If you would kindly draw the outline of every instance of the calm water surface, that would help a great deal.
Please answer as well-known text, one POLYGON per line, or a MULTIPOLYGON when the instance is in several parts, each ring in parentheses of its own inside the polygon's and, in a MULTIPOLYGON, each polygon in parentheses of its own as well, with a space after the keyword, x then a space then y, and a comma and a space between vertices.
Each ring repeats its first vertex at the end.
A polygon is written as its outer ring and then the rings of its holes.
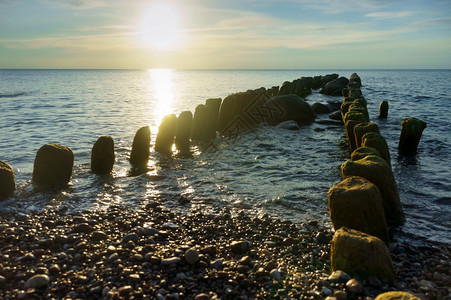
MULTIPOLYGON (((327 204, 327 190, 341 179, 338 166, 348 158, 343 127, 331 124, 315 123, 295 132, 273 127, 257 128, 232 141, 218 140, 219 151, 215 153, 198 153, 191 159, 171 159, 152 152, 149 173, 134 177, 128 176, 129 165, 127 160, 135 131, 141 127, 150 124, 154 143, 158 125, 165 114, 191 110, 208 98, 219 97, 223 98, 232 93, 260 87, 269 87, 304 76, 311 76, 335 73, 349 77, 354 70, 201 70, 0 70, 0 159, 12 165, 16 175, 17 190, 12 198, 0 203, 0 210, 31 211, 53 206, 68 210, 104 209, 111 203, 120 203, 133 207, 140 207, 150 200, 161 201, 170 208, 182 212, 195 208, 201 208, 213 213, 222 208, 245 209, 257 214, 267 213, 297 222, 315 219, 330 226, 327 204), (72 185, 67 189, 57 193, 37 193, 30 182, 35 153, 45 143, 62 143, 72 148, 75 154, 75 164, 72 185), (89 166, 91 147, 99 135, 111 135, 115 138, 117 156, 113 177, 102 177, 91 175, 89 166), (189 204, 179 205, 180 196, 190 200, 189 204)), ((451 135, 450 131, 451 101, 448 91, 451 74, 450 70, 359 70, 363 84, 362 91, 367 100, 372 121, 378 124, 390 147, 392 163, 407 221, 398 234, 410 240, 429 239, 451 244, 451 135), (416 117, 425 121, 428 125, 423 134, 415 164, 406 164, 396 156, 401 120, 407 117, 416 117), (377 120, 379 102, 388 99, 390 106, 388 120, 377 120)), ((306 98, 310 104, 331 100, 340 101, 341 97, 329 97, 315 92, 306 98)), ((320 115, 317 120, 328 120, 327 115, 320 115)))

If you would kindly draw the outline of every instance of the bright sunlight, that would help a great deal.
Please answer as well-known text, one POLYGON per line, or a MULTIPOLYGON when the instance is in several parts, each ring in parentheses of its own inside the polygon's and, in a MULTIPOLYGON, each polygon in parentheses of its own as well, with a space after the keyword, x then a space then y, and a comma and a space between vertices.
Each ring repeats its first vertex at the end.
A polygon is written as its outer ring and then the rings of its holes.
POLYGON ((181 18, 180 14, 172 4, 164 1, 157 1, 159 2, 154 2, 149 6, 148 11, 144 15, 141 26, 141 39, 145 47, 148 47, 154 50, 165 51, 177 50, 181 47, 184 36, 181 27, 181 18))

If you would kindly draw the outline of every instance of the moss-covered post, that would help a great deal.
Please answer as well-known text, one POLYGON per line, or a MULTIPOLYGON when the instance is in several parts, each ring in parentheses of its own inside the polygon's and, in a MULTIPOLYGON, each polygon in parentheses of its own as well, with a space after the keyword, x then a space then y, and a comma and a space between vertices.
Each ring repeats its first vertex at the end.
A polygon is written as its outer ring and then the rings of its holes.
POLYGON ((145 126, 140 128, 136 133, 133 141, 132 148, 130 156, 130 161, 131 165, 135 168, 145 168, 147 164, 149 157, 150 152, 149 147, 150 149, 151 132, 149 126, 145 126))
POLYGON ((179 114, 177 121, 177 125, 175 139, 175 143, 177 150, 184 154, 189 153, 190 149, 190 137, 192 128, 193 114, 189 111, 184 111, 179 114))
POLYGON ((12 168, 8 163, 1 161, 0 162, 0 201, 5 199, 7 198, 14 192, 15 188, 15 177, 14 172, 12 168))
POLYGON ((379 108, 379 118, 387 118, 388 114, 389 105, 387 101, 385 101, 385 100, 381 102, 379 108))
POLYGON ((418 145, 424 129, 426 128, 427 124, 419 119, 413 118, 407 118, 402 121, 401 126, 401 133, 398 147, 398 151, 400 155, 408 156, 412 156, 416 154, 418 145))
POLYGON ((169 114, 164 117, 160 125, 156 139, 155 144, 155 151, 163 154, 170 155, 172 154, 172 147, 174 143, 175 133, 176 135, 177 122, 177 118, 175 114, 169 114))
POLYGON ((93 173, 98 174, 107 174, 112 171, 115 159, 114 141, 111 136, 100 136, 93 146, 91 154, 91 169, 93 173))

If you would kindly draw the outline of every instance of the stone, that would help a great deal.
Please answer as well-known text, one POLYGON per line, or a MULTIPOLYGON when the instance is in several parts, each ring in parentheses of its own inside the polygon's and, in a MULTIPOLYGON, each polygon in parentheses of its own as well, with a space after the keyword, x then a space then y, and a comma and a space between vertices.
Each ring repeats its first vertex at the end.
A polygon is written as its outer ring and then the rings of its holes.
POLYGON ((246 253, 249 249, 249 242, 247 241, 233 241, 230 245, 231 250, 233 253, 240 254, 246 253))
POLYGON ((346 282, 346 289, 350 292, 354 294, 362 294, 364 290, 363 286, 361 282, 354 278, 353 278, 346 282))
POLYGON ((379 190, 382 196, 385 217, 388 224, 397 225, 402 225, 405 221, 405 217, 402 208, 397 187, 396 182, 391 169, 385 160, 377 156, 369 155, 360 160, 344 162, 341 166, 341 171, 343 178, 350 176, 358 176, 363 177, 372 182, 379 190))
POLYGON ((383 240, 388 241, 388 237, 387 226, 385 218, 382 197, 377 187, 367 179, 357 176, 349 176, 339 183, 329 189, 328 194, 329 213, 334 229, 337 230, 342 227, 346 227, 358 230, 378 237, 383 240))
POLYGON ((35 159, 32 179, 34 183, 41 185, 53 187, 62 187, 67 185, 71 179, 74 160, 74 155, 71 149, 63 145, 57 144, 46 144, 39 149, 35 159))
POLYGON ((291 130, 293 131, 300 130, 300 127, 297 122, 293 121, 286 121, 277 125, 278 128, 286 129, 287 130, 291 130))
POLYGON ((199 261, 199 253, 197 250, 193 249, 189 249, 185 252, 184 257, 186 262, 191 265, 194 264, 199 261))
POLYGON ((24 287, 27 289, 31 288, 33 289, 46 287, 49 284, 50 280, 49 276, 44 274, 36 274, 30 278, 25 282, 24 287))
POLYGON ((401 133, 399 141, 398 150, 399 154, 405 156, 414 156, 417 152, 418 145, 423 131, 428 125, 424 122, 415 118, 407 118, 402 121, 401 126, 401 133))
POLYGON ((381 118, 387 118, 388 116, 388 112, 389 106, 388 102, 384 100, 384 101, 381 102, 379 106, 379 113, 378 117, 381 118))
POLYGON ((213 269, 217 269, 219 268, 223 265, 223 261, 221 259, 217 259, 213 261, 212 261, 210 265, 210 267, 215 268, 213 269))
POLYGON ((91 240, 96 241, 100 241, 108 239, 108 237, 106 233, 102 231, 98 230, 97 231, 93 231, 91 234, 91 240))
POLYGON ((381 155, 375 148, 363 146, 358 148, 351 153, 351 161, 354 161, 359 160, 371 155, 381 157, 382 159, 381 155))
POLYGON ((364 122, 366 123, 361 123, 357 124, 354 128, 354 134, 357 148, 362 146, 362 139, 365 134, 369 132, 374 132, 378 134, 380 134, 379 128, 377 124, 370 122, 364 122))
POLYGON ((329 281, 333 283, 344 283, 350 280, 352 278, 347 273, 341 270, 337 270, 333 272, 332 273, 328 278, 329 281))
POLYGON ((209 300, 210 298, 211 297, 207 294, 203 293, 199 294, 197 294, 194 298, 194 300, 209 300))
POLYGON ((3 161, 0 161, 0 201, 5 199, 12 195, 15 190, 15 175, 13 170, 11 166, 7 163, 3 161))
POLYGON ((161 260, 161 264, 164 265, 168 265, 177 264, 182 260, 178 257, 169 257, 171 258, 166 258, 161 260))
POLYGON ((133 233, 132 234, 128 234, 123 237, 122 239, 122 243, 126 243, 130 241, 134 242, 135 243, 139 240, 139 236, 137 234, 133 233))
POLYGON ((328 74, 323 76, 322 75, 320 79, 321 83, 321 86, 323 86, 327 84, 329 82, 338 78, 339 76, 339 74, 335 74, 336 73, 332 74, 328 74))
POLYGON ((392 283, 396 281, 396 277, 389 251, 382 240, 376 237, 345 227, 336 231, 332 240, 331 247, 331 267, 332 271, 338 270, 342 270, 351 275, 358 276, 363 279, 373 276, 392 283))
POLYGON ((193 116, 190 111, 184 111, 179 114, 177 120, 177 124, 176 128, 175 141, 176 149, 182 153, 190 153, 190 139, 192 128, 193 116))
POLYGON ((374 148, 375 149, 381 154, 381 156, 387 163, 390 167, 391 169, 391 162, 389 149, 385 138, 378 133, 374 132, 368 132, 364 134, 362 138, 362 142, 361 146, 374 148))
POLYGON ((273 279, 277 281, 281 281, 281 275, 279 271, 280 270, 274 269, 270 271, 270 277, 273 279))
POLYGON ((155 143, 155 151, 167 155, 172 155, 172 148, 174 141, 175 136, 177 127, 177 118, 175 114, 169 114, 164 117, 159 127, 159 128, 155 143))
POLYGON ((139 129, 136 133, 133 141, 132 148, 130 156, 130 162, 133 167, 139 169, 146 169, 147 164, 149 159, 150 150, 151 132, 149 126, 144 126, 139 129))
POLYGON ((115 159, 114 141, 111 136, 100 136, 95 143, 92 148, 91 155, 91 172, 98 174, 108 174, 112 171, 115 159))
POLYGON ((269 106, 274 108, 274 114, 269 118, 268 124, 272 125, 276 125, 280 123, 285 121, 292 120, 296 122, 300 125, 307 125, 312 123, 315 119, 315 115, 312 109, 308 103, 304 99, 299 96, 295 95, 284 95, 280 96, 272 97, 268 102, 269 106))
POLYGON ((333 113, 329 114, 329 118, 333 120, 341 121, 342 123, 342 115, 341 111, 334 111, 336 112, 331 112, 333 113))
POLYGON ((422 298, 419 298, 407 292, 403 291, 389 291, 391 292, 386 292, 378 295, 375 299, 376 300, 419 300, 422 298))
POLYGON ((341 96, 342 94, 342 90, 347 87, 348 83, 348 79, 344 77, 340 77, 327 83, 320 91, 321 94, 329 95, 334 96, 341 96))
POLYGON ((313 104, 312 103, 311 109, 312 107, 313 112, 317 114, 326 114, 331 112, 331 110, 327 105, 317 102, 313 104))

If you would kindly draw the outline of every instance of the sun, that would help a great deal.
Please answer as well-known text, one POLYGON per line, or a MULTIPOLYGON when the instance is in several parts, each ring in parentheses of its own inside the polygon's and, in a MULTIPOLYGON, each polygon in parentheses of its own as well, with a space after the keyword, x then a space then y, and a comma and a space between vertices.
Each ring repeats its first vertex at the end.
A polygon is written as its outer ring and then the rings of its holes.
POLYGON ((144 46, 154 50, 165 51, 176 50, 182 46, 183 36, 181 26, 181 17, 175 7, 167 2, 161 1, 159 2, 153 2, 149 7, 143 18, 141 26, 141 40, 144 46))

